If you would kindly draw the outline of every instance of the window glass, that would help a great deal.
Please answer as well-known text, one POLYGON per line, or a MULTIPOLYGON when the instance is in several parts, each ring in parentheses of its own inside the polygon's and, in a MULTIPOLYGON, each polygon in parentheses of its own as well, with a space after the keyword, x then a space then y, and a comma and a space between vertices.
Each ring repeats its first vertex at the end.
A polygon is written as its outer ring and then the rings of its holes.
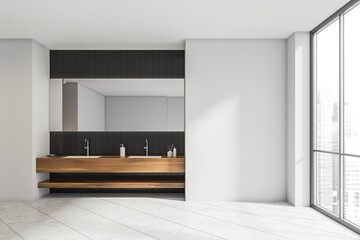
POLYGON ((344 190, 345 195, 344 204, 344 218, 360 226, 360 158, 352 157, 345 157, 344 162, 344 190))
POLYGON ((316 149, 334 152, 339 152, 339 20, 337 20, 319 32, 316 37, 317 62, 316 102, 316 149))
POLYGON ((317 169, 316 175, 317 177, 316 181, 317 185, 317 204, 323 208, 337 215, 339 214, 339 157, 338 155, 322 153, 317 153, 315 154, 317 169))
POLYGON ((344 147, 345 153, 355 154, 360 155, 360 5, 359 5, 344 15, 344 105, 344 147))

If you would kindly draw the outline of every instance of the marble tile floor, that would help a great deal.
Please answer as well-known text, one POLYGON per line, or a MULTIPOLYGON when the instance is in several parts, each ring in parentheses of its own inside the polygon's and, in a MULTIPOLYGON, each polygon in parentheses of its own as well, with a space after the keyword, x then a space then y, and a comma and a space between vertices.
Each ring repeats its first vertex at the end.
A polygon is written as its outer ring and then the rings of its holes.
POLYGON ((240 240, 245 239, 258 240, 341 240, 360 239, 360 236, 310 208, 295 208, 286 203, 259 203, 237 202, 185 202, 182 194, 51 194, 35 201, 23 202, 0 202, 0 240, 7 240, 19 239, 34 240, 42 239, 47 240, 57 239, 62 240, 72 239, 77 240, 87 239, 102 240, 145 240, 149 239, 174 240, 211 240, 219 239, 240 240))

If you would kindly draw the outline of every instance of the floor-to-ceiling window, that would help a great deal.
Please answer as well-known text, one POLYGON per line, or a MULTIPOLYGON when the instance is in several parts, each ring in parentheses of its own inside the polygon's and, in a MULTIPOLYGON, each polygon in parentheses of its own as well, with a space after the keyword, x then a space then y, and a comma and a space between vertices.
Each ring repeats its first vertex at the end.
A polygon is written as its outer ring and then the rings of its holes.
POLYGON ((351 2, 315 29, 312 33, 312 113, 313 117, 312 166, 312 204, 318 209, 351 228, 360 232, 360 7, 359 0, 351 2))

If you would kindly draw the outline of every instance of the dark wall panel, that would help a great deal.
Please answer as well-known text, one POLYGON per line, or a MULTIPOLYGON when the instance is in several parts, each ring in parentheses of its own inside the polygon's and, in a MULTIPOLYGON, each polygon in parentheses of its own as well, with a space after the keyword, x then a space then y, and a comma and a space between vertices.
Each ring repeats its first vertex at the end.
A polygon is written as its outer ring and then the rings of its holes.
POLYGON ((50 50, 50 77, 53 78, 184 78, 185 74, 185 52, 182 50, 50 50))
POLYGON ((184 132, 50 132, 50 153, 58 155, 86 155, 85 144, 85 138, 90 139, 90 155, 120 155, 120 144, 124 144, 126 148, 126 155, 145 155, 144 145, 145 147, 145 139, 147 138, 149 142, 149 155, 166 155, 167 151, 167 144, 175 144, 178 155, 184 155, 185 141, 184 136, 184 132))

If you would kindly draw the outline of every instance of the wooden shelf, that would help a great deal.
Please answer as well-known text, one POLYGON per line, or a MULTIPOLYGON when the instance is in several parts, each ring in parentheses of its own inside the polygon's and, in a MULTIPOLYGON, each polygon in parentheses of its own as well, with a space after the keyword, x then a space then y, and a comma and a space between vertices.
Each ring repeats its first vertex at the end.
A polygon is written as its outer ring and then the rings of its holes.
MULTIPOLYGON (((54 157, 47 157, 37 158, 36 165, 37 172, 62 173, 141 173, 185 173, 185 160, 184 156, 179 156, 175 158, 168 158, 164 156, 161 158, 121 158, 118 156, 103 156, 99 158, 64 158, 64 156, 58 156, 54 157)), ((38 183, 38 188, 112 188, 116 189, 129 188, 137 189, 146 188, 159 188, 163 189, 170 188, 185 189, 185 179, 158 178, 154 179, 140 179, 141 177, 133 179, 100 179, 90 179, 91 177, 80 178, 72 177, 77 179, 63 177, 60 179, 51 179, 38 183)))
POLYGON ((182 180, 168 180, 164 179, 160 180, 146 180, 142 179, 136 180, 104 180, 98 179, 100 180, 90 179, 50 179, 42 182, 38 183, 38 188, 185 188, 185 181, 181 179, 182 180))

